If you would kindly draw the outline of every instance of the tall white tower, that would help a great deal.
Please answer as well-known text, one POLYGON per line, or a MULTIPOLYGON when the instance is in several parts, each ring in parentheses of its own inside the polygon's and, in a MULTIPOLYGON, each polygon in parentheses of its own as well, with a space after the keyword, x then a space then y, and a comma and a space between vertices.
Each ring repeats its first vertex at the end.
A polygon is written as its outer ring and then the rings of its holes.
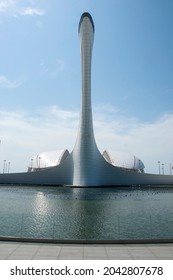
POLYGON ((78 32, 79 30, 80 47, 81 61, 82 83, 81 104, 80 121, 77 139, 72 155, 73 155, 74 165, 74 170, 73 185, 80 186, 97 185, 98 183, 100 166, 99 162, 104 160, 97 147, 94 136, 92 115, 91 96, 91 70, 92 50, 94 39, 94 24, 91 15, 88 13, 83 13, 80 20, 78 32))
POLYGON ((40 170, 35 172, 29 172, 5 174, 0 174, 0 184, 22 184, 55 185, 69 185, 85 187, 100 186, 109 186, 148 185, 166 184, 173 185, 173 175, 159 175, 136 172, 132 169, 117 167, 110 161, 106 161, 99 151, 96 144, 94 134, 92 117, 91 94, 91 70, 92 50, 94 38, 94 24, 91 16, 88 12, 81 15, 79 26, 80 49, 81 55, 82 84, 80 122, 77 139, 73 150, 63 161, 61 157, 58 165, 40 170))

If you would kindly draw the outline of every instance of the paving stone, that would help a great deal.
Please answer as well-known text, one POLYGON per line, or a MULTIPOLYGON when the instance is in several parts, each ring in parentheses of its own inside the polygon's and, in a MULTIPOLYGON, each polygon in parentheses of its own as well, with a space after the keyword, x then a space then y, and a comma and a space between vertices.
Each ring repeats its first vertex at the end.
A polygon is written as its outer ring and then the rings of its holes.
POLYGON ((143 244, 145 245, 137 244, 127 244, 119 245, 121 244, 95 245, 87 245, 79 244, 75 245, 59 244, 45 244, 37 243, 7 242, 3 241, 5 242, 0 242, 0 260, 6 260, 4 259, 13 260, 25 260, 29 259, 46 260, 50 259, 55 260, 55 259, 68 260, 75 260, 79 259, 90 260, 100 260, 104 259, 111 260, 125 260, 139 260, 143 259, 145 260, 156 259, 173 260, 173 244, 143 244))

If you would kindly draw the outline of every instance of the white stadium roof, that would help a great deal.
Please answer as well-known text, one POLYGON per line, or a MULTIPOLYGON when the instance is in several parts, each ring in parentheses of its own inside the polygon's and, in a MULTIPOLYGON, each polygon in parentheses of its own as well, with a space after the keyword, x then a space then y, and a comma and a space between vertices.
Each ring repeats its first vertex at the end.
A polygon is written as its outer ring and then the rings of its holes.
POLYGON ((104 157, 106 161, 115 166, 121 167, 129 169, 138 170, 142 172, 144 172, 144 167, 145 169, 144 163, 137 157, 131 154, 123 152, 116 151, 112 151, 112 150, 108 152, 106 149, 103 153, 103 157, 104 157))
POLYGON ((55 166, 60 164, 69 154, 68 150, 66 149, 62 149, 60 150, 56 150, 45 152, 40 153, 36 155, 33 159, 33 168, 43 168, 55 166))

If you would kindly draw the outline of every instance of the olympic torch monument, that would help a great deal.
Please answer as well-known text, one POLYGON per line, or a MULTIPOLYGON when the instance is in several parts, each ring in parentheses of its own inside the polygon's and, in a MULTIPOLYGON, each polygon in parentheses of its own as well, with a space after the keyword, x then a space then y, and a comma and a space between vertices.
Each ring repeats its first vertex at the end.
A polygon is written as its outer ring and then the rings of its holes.
MULTIPOLYGON (((68 185, 82 187, 122 186, 137 185, 161 185, 165 184, 169 185, 173 185, 173 175, 164 175, 148 174, 143 172, 144 165, 143 165, 142 161, 135 157, 132 165, 127 167, 121 167, 116 164, 116 155, 114 160, 111 154, 107 151, 105 151, 101 154, 96 144, 94 133, 92 115, 91 90, 91 72, 92 50, 94 38, 94 24, 91 15, 88 13, 84 13, 81 17, 79 25, 80 50, 81 56, 82 89, 81 94, 81 103, 80 120, 77 138, 73 151, 70 153, 66 150, 62 150, 56 151, 56 155, 57 159, 53 165, 45 168, 40 168, 40 163, 38 164, 39 155, 36 159, 38 168, 31 168, 30 172, 4 174, 0 174, 0 184, 18 184, 41 185, 58 185, 56 186, 68 185)), ((50 157, 49 153, 43 153, 42 158, 50 157)))

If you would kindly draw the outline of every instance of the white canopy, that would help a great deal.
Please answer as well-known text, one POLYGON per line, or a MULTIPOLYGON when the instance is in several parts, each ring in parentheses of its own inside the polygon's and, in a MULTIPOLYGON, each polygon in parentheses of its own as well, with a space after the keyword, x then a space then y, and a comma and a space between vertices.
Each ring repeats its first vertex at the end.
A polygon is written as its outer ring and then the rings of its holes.
POLYGON ((112 151, 112 150, 108 152, 106 149, 103 153, 103 157, 104 157, 106 161, 115 166, 131 169, 136 170, 140 170, 138 171, 144 172, 144 167, 145 169, 144 163, 137 157, 131 154, 123 152, 116 151, 112 151))
POLYGON ((55 166, 60 164, 69 154, 68 150, 66 149, 62 149, 60 150, 56 150, 45 152, 40 153, 33 158, 33 168, 43 168, 55 166))

